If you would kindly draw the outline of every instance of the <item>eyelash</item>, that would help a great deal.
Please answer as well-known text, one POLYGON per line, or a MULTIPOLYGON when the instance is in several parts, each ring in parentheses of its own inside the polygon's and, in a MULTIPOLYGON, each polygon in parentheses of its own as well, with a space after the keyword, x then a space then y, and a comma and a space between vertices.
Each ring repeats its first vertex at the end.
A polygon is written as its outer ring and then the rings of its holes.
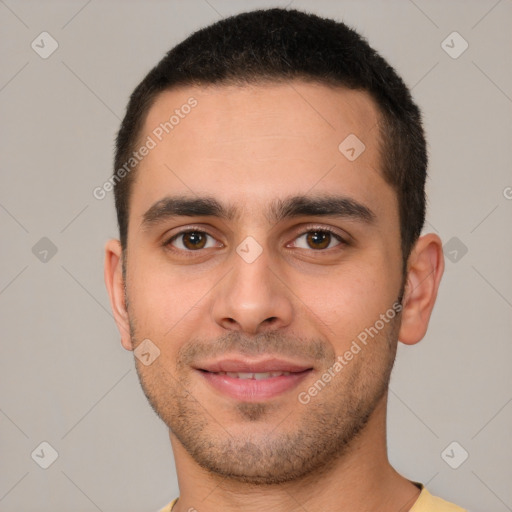
MULTIPOLYGON (((193 256, 194 253, 198 253, 202 251, 202 249, 194 250, 180 249, 172 246, 172 242, 176 239, 188 233, 199 233, 215 239, 214 236, 200 228, 194 228, 193 226, 176 233, 162 244, 162 245, 170 250, 184 254, 185 253, 189 256, 193 256)), ((341 235, 331 228, 323 226, 308 226, 306 230, 299 233, 293 240, 296 240, 302 236, 312 232, 330 233, 339 243, 334 247, 323 249, 310 249, 308 250, 320 253, 339 246, 346 246, 350 244, 341 235)))

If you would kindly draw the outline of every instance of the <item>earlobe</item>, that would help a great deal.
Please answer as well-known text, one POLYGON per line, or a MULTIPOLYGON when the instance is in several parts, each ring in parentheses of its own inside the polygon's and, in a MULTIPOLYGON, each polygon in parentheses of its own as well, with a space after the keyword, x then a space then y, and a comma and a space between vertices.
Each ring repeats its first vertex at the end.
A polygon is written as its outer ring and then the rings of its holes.
POLYGON ((436 298, 444 268, 444 258, 441 239, 435 234, 427 234, 418 239, 409 257, 407 279, 403 302, 402 319, 398 340, 406 344, 414 344, 420 341, 425 335, 436 298))
POLYGON ((119 240, 113 239, 108 241, 105 247, 105 256, 104 277, 114 318, 121 335, 121 342, 124 348, 128 350, 133 350, 130 334, 128 313, 125 302, 125 294, 123 272, 122 273, 123 258, 121 245, 119 240))

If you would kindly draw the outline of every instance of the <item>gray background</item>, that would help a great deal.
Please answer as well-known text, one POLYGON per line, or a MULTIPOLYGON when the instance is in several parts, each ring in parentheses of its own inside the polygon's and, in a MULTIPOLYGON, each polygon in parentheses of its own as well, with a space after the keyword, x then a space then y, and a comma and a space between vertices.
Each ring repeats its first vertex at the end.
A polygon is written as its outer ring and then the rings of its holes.
MULTIPOLYGON (((148 405, 137 381, 132 354, 121 347, 103 282, 103 247, 107 238, 117 236, 112 194, 103 200, 94 199, 92 191, 107 179, 111 171, 114 138, 132 89, 169 48, 196 29, 230 14, 259 7, 288 5, 343 20, 361 32, 403 76, 423 110, 430 148, 429 214, 426 231, 438 232, 446 245, 447 265, 428 334, 418 346, 401 347, 391 383, 389 414, 389 450, 392 463, 407 477, 427 484, 431 491, 477 512, 512 510, 512 387, 510 378, 512 285, 510 218, 512 207, 512 71, 512 4, 511 0, 451 1, 232 1, 26 1, 0 0, 1 51, 0 112, 2 122, 0 210, 1 236, 0 299, 2 334, 0 417, 0 511, 154 511, 179 494, 167 431, 148 405), (441 45, 456 30, 470 46, 459 58, 452 58, 441 45), (30 47, 33 40, 48 51, 50 42, 37 37, 46 30, 60 45, 46 60, 30 47), (39 467, 51 454, 38 446, 46 440, 59 454, 48 470, 39 467), (456 469, 450 468, 463 460, 464 449, 470 456, 456 469)), ((447 40, 452 52, 462 49, 461 39, 447 40)))

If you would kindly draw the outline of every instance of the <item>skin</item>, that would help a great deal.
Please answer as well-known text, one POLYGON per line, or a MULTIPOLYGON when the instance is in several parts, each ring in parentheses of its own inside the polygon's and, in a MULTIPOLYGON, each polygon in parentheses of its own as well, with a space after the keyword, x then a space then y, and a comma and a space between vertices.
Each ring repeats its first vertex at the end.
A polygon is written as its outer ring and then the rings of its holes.
POLYGON ((408 260, 406 279, 403 275, 397 196, 379 172, 378 112, 373 100, 365 93, 298 81, 292 83, 243 86, 187 87, 162 93, 149 111, 141 137, 142 141, 192 95, 199 104, 140 162, 131 195, 125 273, 119 240, 111 240, 106 244, 105 279, 123 347, 131 351, 148 338, 161 352, 147 367, 135 358, 139 379, 151 405, 168 426, 178 474, 180 497, 174 512, 195 509, 202 512, 223 510, 394 511, 409 511, 420 490, 390 466, 386 449, 386 413, 387 389, 398 341, 411 345, 424 338, 444 267, 441 240, 432 233, 419 238, 408 260), (298 388, 257 403, 234 399, 215 391, 193 367, 196 362, 224 354, 272 354, 310 365, 313 369, 298 388), (273 201, 295 195, 324 197, 335 192, 371 208, 376 218, 371 224, 355 218, 310 215, 270 222, 265 214, 273 201), (209 196, 236 210, 238 215, 230 220, 207 216, 175 216, 145 227, 143 214, 162 198, 174 195, 209 196), (372 326, 396 301, 405 285, 402 313, 387 323, 308 404, 300 403, 296 395, 312 386, 364 329, 372 326), (367 146, 357 160, 349 161, 337 147, 352 132, 367 146), (177 232, 190 228, 210 234, 203 249, 194 249, 182 235, 165 245, 177 232), (249 264, 235 250, 248 235, 255 239, 263 252, 249 264), (346 243, 327 236, 328 246, 320 249, 307 233, 331 227, 346 243))

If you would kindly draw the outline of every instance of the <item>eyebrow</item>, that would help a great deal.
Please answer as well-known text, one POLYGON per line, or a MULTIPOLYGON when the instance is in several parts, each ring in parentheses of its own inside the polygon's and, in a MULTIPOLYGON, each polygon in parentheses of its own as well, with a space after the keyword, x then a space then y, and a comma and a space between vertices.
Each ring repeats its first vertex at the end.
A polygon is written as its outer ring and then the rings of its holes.
MULTIPOLYGON (((276 199, 270 206, 265 215, 269 223, 277 223, 286 219, 304 216, 316 216, 348 218, 368 224, 375 223, 376 216, 370 208, 351 198, 337 195, 315 196, 298 195, 282 199, 276 199)), ((163 198, 155 203, 144 213, 141 226, 147 229, 164 221, 177 217, 216 217, 223 220, 232 221, 238 219, 241 213, 237 207, 233 206, 227 207, 212 197, 201 197, 173 196, 163 198)))

